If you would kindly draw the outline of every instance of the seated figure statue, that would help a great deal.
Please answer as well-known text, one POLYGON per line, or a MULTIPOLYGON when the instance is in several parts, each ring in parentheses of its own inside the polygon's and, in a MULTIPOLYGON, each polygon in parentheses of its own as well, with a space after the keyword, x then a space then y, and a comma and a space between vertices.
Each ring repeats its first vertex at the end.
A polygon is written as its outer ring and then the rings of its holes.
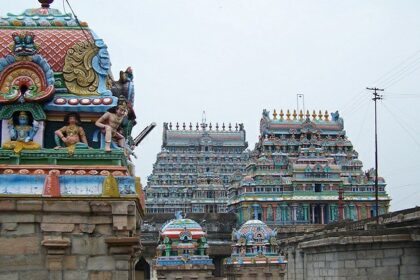
POLYGON ((121 125, 128 112, 127 104, 124 98, 120 98, 117 106, 110 109, 95 122, 95 125, 100 128, 105 135, 105 152, 111 152, 111 140, 115 141, 120 148, 125 148, 125 138, 122 130, 121 125))
POLYGON ((62 147, 60 140, 62 141, 67 148, 70 155, 74 154, 76 148, 87 148, 89 147, 85 133, 84 129, 80 125, 80 116, 76 113, 70 113, 65 116, 64 121, 67 125, 55 131, 55 139, 56 145, 55 149, 58 149, 62 147))
POLYGON ((18 112, 17 118, 11 118, 8 122, 8 128, 11 141, 4 143, 2 147, 4 149, 14 150, 15 153, 19 154, 23 150, 35 150, 40 149, 40 145, 32 141, 37 132, 39 128, 38 122, 34 120, 31 125, 29 114, 24 111, 18 112))

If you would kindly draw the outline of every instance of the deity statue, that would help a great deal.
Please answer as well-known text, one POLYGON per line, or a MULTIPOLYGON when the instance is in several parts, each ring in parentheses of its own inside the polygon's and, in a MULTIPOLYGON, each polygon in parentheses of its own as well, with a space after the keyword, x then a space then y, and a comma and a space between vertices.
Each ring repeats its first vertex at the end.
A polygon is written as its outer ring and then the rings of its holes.
POLYGON ((58 149, 62 147, 60 141, 61 140, 67 148, 70 155, 74 154, 76 148, 85 148, 89 147, 88 143, 84 129, 80 125, 80 116, 76 113, 70 113, 65 116, 64 121, 67 125, 55 131, 55 141, 57 145, 54 149, 58 149))
POLYGON ((117 143, 119 147, 124 148, 125 146, 125 139, 121 125, 124 119, 128 113, 127 104, 124 98, 120 98, 117 106, 110 109, 95 122, 95 125, 100 128, 105 135, 105 152, 111 152, 111 141, 113 140, 117 143))
POLYGON ((39 123, 34 120, 31 124, 30 117, 27 112, 21 110, 18 115, 8 121, 8 128, 11 141, 4 143, 2 147, 3 149, 14 150, 15 153, 19 154, 23 150, 35 150, 40 149, 40 145, 32 141, 37 132, 39 128, 39 123))

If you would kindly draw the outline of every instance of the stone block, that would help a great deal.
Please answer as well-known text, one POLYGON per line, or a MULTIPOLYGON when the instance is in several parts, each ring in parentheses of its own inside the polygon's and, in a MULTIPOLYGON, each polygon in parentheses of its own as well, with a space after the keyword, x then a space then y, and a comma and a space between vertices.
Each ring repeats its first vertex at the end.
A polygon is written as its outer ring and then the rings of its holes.
POLYGON ((37 270, 44 269, 45 264, 43 256, 35 255, 26 255, 4 256, 0 254, 0 274, 3 274, 3 272, 18 271, 33 270, 37 270))
POLYGON ((346 260, 344 264, 345 268, 355 268, 356 264, 355 260, 346 260))
POLYGON ((113 280, 112 277, 112 272, 105 271, 102 271, 98 272, 91 272, 89 278, 89 280, 113 280))
POLYGON ((129 272, 127 271, 116 271, 114 272, 113 273, 113 280, 125 280, 129 279, 129 272))
POLYGON ((379 267, 367 268, 367 275, 370 277, 368 278, 373 278, 377 277, 379 279, 398 279, 398 267, 387 267, 383 266, 385 267, 379 267))
POLYGON ((0 255, 6 256, 11 255, 24 255, 37 254, 39 253, 41 240, 37 237, 15 237, 11 238, 0 238, 0 255))
POLYGON ((36 222, 35 215, 31 214, 27 214, 9 213, 1 213, 0 211, 0 223, 32 223, 36 222))
POLYGON ((82 271, 64 271, 64 275, 63 280, 87 280, 89 279, 89 275, 88 272, 82 271))
POLYGON ((416 256, 420 257, 420 247, 416 247, 412 248, 406 248, 402 249, 404 250, 404 256, 416 256))
POLYGON ((46 270, 42 271, 29 271, 21 272, 19 273, 20 279, 40 280, 44 280, 48 279, 48 271, 44 271, 46 270))
POLYGON ((92 210, 92 212, 97 213, 112 213, 112 209, 111 205, 107 202, 97 201, 92 201, 94 202, 90 202, 90 206, 92 210))
POLYGON ((420 255, 418 256, 405 256, 401 258, 401 261, 402 265, 420 265, 420 255))
POLYGON ((382 259, 382 265, 385 266, 395 266, 400 265, 400 258, 396 257, 392 258, 386 258, 382 259))
POLYGON ((113 235, 113 231, 111 226, 107 224, 97 224, 95 227, 95 228, 94 232, 101 235, 108 236, 113 235))
POLYGON ((107 254, 107 245, 103 237, 93 237, 84 236, 80 237, 74 237, 72 240, 72 254, 81 255, 103 255, 107 254))
POLYGON ((20 223, 17 228, 15 232, 12 234, 19 235, 27 235, 34 234, 36 231, 36 224, 34 223, 20 223))
POLYGON ((373 259, 359 259, 357 260, 356 261, 356 266, 359 268, 370 267, 374 267, 375 265, 375 260, 373 259))
POLYGON ((42 201, 32 200, 26 201, 28 200, 19 200, 15 203, 17 203, 17 210, 20 211, 41 211, 43 202, 42 201))
POLYGON ((401 248, 397 249, 387 249, 383 250, 384 254, 384 256, 385 258, 390 257, 398 257, 402 255, 403 253, 403 249, 401 248))
POLYGON ((66 270, 74 270, 78 269, 78 267, 77 256, 64 256, 63 261, 63 268, 66 270))
POLYGON ((127 261, 120 260, 116 261, 116 269, 119 270, 127 270, 129 269, 129 265, 128 261, 127 261))
POLYGON ((118 216, 114 215, 113 218, 113 229, 116 230, 127 230, 128 228, 128 223, 127 216, 118 216))
POLYGON ((88 260, 88 270, 95 270, 100 271, 115 270, 115 259, 114 261, 113 257, 107 256, 98 256, 96 257, 89 257, 88 260))
POLYGON ((350 251, 346 252, 341 252, 337 253, 338 257, 338 260, 350 260, 355 259, 357 258, 356 253, 355 251, 350 251))
POLYGON ((7 222, 8 223, 3 223, 1 229, 5 231, 15 231, 17 229, 18 225, 17 223, 7 222))
POLYGON ((0 280, 18 280, 18 274, 17 272, 11 273, 1 273, 0 271, 0 280))
POLYGON ((0 200, 0 211, 12 211, 16 209, 16 204, 15 200, 1 199, 0 200))
POLYGON ((418 265, 405 265, 400 267, 400 272, 402 275, 405 274, 415 274, 420 275, 420 266, 418 265))
POLYGON ((65 201, 58 200, 54 201, 44 201, 43 210, 43 211, 48 212, 60 212, 79 213, 90 213, 91 211, 90 206, 88 201, 65 201))
POLYGON ((74 224, 58 223, 41 223, 41 230, 44 232, 73 232, 75 226, 74 224))
POLYGON ((93 232, 95 228, 95 224, 80 224, 79 227, 80 231, 84 233, 91 233, 93 232))
POLYGON ((79 256, 77 257, 78 261, 78 268, 81 270, 86 270, 87 264, 87 256, 79 256))

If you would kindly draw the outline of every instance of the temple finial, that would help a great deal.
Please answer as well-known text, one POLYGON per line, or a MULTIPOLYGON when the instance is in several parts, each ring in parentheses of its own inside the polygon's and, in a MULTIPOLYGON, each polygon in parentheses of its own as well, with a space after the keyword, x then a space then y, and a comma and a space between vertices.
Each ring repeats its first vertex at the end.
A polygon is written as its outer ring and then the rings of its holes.
POLYGON ((54 0, 38 0, 41 5, 42 8, 49 8, 51 3, 53 3, 54 0))
POLYGON ((273 111, 273 119, 276 120, 277 118, 277 113, 275 108, 273 111))

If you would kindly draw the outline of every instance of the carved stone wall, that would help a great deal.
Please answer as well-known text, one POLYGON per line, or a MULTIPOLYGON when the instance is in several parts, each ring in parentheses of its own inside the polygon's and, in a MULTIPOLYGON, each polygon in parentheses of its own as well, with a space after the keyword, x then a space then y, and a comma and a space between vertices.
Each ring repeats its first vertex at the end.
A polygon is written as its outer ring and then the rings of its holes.
POLYGON ((91 198, 58 199, 46 198, 0 198, 0 279, 17 280, 31 279, 36 280, 56 279, 71 280, 129 280, 134 279, 134 266, 138 259, 140 250, 140 231, 139 222, 141 218, 138 201, 126 199, 122 200, 102 198, 95 199, 91 198))

